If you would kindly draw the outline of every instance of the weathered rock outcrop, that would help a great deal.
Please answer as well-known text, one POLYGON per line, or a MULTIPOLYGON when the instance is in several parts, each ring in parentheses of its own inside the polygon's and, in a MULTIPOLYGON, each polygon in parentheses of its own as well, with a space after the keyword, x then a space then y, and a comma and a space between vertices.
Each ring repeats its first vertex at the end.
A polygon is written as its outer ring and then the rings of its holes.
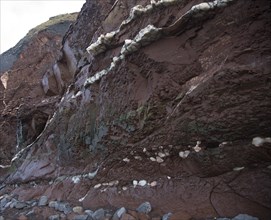
POLYGON ((69 27, 76 18, 78 13, 67 14, 54 17, 42 24, 29 31, 29 33, 14 47, 0 55, 1 65, 1 78, 0 93, 1 97, 0 108, 1 113, 0 124, 0 131, 1 149, 0 164, 5 165, 10 161, 17 151, 34 141, 37 136, 41 133, 48 119, 55 111, 55 105, 59 100, 65 87, 64 82, 67 84, 72 78, 65 78, 65 75, 70 75, 63 71, 62 75, 58 74, 57 64, 54 64, 61 56, 62 39, 69 27))
MULTIPOLYGON (((2 193, 11 193, 18 196, 19 200, 28 201, 45 195, 52 200, 65 201, 91 209, 97 209, 101 207, 136 209, 141 202, 149 201, 153 208, 149 215, 154 219, 170 212, 167 219, 207 219, 217 217, 233 217, 241 213, 246 213, 264 220, 270 218, 271 178, 270 160, 271 156, 270 132, 271 116, 271 78, 270 5, 267 0, 218 0, 209 2, 197 0, 126 1, 122 0, 110 1, 87 0, 79 15, 75 24, 70 27, 63 41, 63 48, 55 54, 64 54, 55 57, 55 66, 50 74, 41 80, 43 87, 39 88, 48 95, 64 93, 55 112, 46 123, 45 129, 36 140, 18 153, 14 159, 3 183, 2 193), (48 87, 49 76, 54 76, 57 82, 54 90, 48 87), (34 189, 28 186, 33 182, 38 186, 34 189), (73 81, 67 88, 64 84, 73 81), (63 74, 68 77, 63 79, 63 74)), ((138 219, 150 219, 146 216, 138 219)), ((4 215, 9 215, 6 208, 4 215)))

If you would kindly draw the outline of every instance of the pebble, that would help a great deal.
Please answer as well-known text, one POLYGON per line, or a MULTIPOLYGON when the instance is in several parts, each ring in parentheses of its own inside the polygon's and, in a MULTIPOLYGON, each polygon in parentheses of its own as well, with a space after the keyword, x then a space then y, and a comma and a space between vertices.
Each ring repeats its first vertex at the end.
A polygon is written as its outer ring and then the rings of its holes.
POLYGON ((240 171, 244 169, 246 167, 237 167, 233 168, 233 171, 240 171))
POLYGON ((179 156, 184 159, 187 158, 190 153, 190 151, 188 150, 184 151, 180 151, 179 153, 179 156))
POLYGON ((27 207, 27 204, 23 202, 18 202, 15 204, 15 208, 19 209, 23 209, 23 208, 27 207))
POLYGON ((94 187, 94 189, 97 189, 101 187, 101 186, 100 182, 98 185, 97 183, 94 187))
POLYGON ((89 216, 93 216, 92 215, 94 212, 91 210, 86 210, 83 212, 89 216))
POLYGON ((161 158, 166 157, 166 154, 165 154, 161 152, 158 153, 159 158, 160 156, 161 158))
POLYGON ((114 214, 112 218, 112 220, 119 220, 122 216, 124 214, 127 212, 125 208, 126 207, 121 207, 123 208, 118 209, 114 214))
POLYGON ((172 213, 168 213, 164 215, 163 214, 162 220, 170 220, 170 215, 171 217, 172 213))
POLYGON ((136 187, 134 186, 138 185, 138 181, 137 180, 133 180, 133 186, 136 187))
POLYGON ((58 204, 58 202, 56 201, 50 201, 49 203, 49 207, 54 208, 56 208, 58 204))
POLYGON ((164 162, 164 161, 161 157, 157 156, 156 159, 157 162, 160 163, 164 162))
POLYGON ((252 144, 253 145, 257 147, 260 147, 261 146, 265 143, 271 143, 271 138, 270 137, 264 138, 259 137, 255 137, 254 139, 253 137, 252 144))
POLYGON ((142 157, 140 156, 135 156, 134 158, 137 160, 142 160, 142 157))
POLYGON ((122 189, 124 191, 126 191, 128 188, 129 187, 123 186, 122 189))
POLYGON ((151 162, 152 161, 156 161, 157 160, 153 157, 150 157, 151 162))
POLYGON ((73 206, 73 212, 76 213, 80 214, 83 213, 83 207, 79 206, 75 206, 74 208, 73 206))
POLYGON ((68 214, 72 212, 72 209, 68 203, 64 203, 60 202, 61 203, 58 203, 57 207, 55 209, 59 211, 64 212, 66 214, 68 214))
POLYGON ((78 215, 74 217, 73 220, 86 220, 90 217, 87 215, 78 215))
POLYGON ((256 217, 255 217, 245 214, 240 214, 231 219, 234 220, 260 220, 256 217))
POLYGON ((138 184, 138 185, 143 186, 144 186, 148 183, 147 182, 146 180, 140 180, 138 184))
POLYGON ((38 206, 46 206, 48 203, 48 197, 46 196, 41 196, 38 203, 38 206))
POLYGON ((150 183, 150 186, 153 187, 157 186, 157 181, 154 181, 150 183))
POLYGON ((60 220, 60 216, 58 215, 52 215, 51 217, 50 215, 48 219, 51 220, 60 220))
POLYGON ((95 220, 104 220, 105 218, 105 210, 101 208, 101 209, 96 210, 92 215, 92 218, 95 220))
POLYGON ((141 204, 136 210, 137 212, 142 213, 149 214, 147 213, 151 212, 152 208, 151 209, 151 204, 149 202, 145 202, 141 204))
POLYGON ((130 159, 126 158, 124 158, 123 161, 129 163, 130 161, 130 159))
POLYGON ((119 181, 117 180, 113 181, 112 181, 107 184, 110 186, 118 185, 119 183, 119 181))
POLYGON ((5 208, 11 207, 10 206, 12 203, 12 201, 11 201, 7 203, 6 204, 4 207, 5 208))
POLYGON ((198 146, 194 146, 196 147, 193 147, 194 151, 196 152, 200 152, 202 148, 198 146))

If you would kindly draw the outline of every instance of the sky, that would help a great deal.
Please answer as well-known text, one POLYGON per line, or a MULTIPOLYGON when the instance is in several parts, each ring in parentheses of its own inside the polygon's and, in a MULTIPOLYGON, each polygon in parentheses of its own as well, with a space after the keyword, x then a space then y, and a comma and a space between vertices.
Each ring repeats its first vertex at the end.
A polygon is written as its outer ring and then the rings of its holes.
POLYGON ((14 46, 21 39, 27 34, 29 30, 42 23, 47 21, 50 17, 62 14, 74 12, 79 12, 81 8, 85 2, 85 0, 0 0, 0 54, 4 52, 14 46))

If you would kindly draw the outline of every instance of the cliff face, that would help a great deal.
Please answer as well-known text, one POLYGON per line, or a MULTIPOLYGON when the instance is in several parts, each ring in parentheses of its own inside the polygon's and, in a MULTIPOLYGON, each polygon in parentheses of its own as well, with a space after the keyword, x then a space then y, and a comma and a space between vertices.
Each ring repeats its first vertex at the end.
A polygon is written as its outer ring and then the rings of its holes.
POLYGON ((77 18, 77 13, 62 15, 50 18, 50 20, 34 28, 14 47, 0 55, 1 65, 1 79, 0 92, 1 96, 0 109, 1 112, 0 125, 1 154, 0 159, 2 165, 6 165, 10 161, 17 151, 34 141, 43 129, 49 116, 53 114, 55 110, 55 105, 59 100, 60 96, 63 92, 64 86, 62 82, 63 88, 59 85, 56 74, 54 74, 53 66, 55 62, 61 55, 62 39, 71 24, 77 18), (50 83, 50 89, 45 83, 50 83))
MULTIPOLYGON (((9 145, 16 146, 16 127, 23 125, 22 133, 28 131, 25 125, 36 123, 35 112, 39 121, 38 132, 33 135, 23 135, 24 143, 9 153, 8 159, 15 155, 10 166, 3 169, 1 194, 17 195, 19 201, 30 201, 44 195, 51 200, 66 201, 74 206, 79 205, 86 209, 108 208, 113 209, 124 206, 133 210, 142 202, 149 201, 154 210, 147 216, 134 217, 130 219, 158 219, 167 212, 173 213, 170 219, 205 219, 217 217, 233 217, 242 212, 263 219, 270 218, 271 178, 270 161, 271 157, 270 142, 271 105, 270 14, 270 3, 266 0, 185 1, 172 0, 162 1, 109 1, 87 0, 76 21, 66 33, 61 50, 53 46, 46 58, 32 62, 44 74, 38 78, 33 95, 27 102, 34 103, 28 108, 21 107, 26 97, 13 96, 9 109, 13 113, 13 121, 4 112, 1 119, 9 131, 5 136, 15 141, 9 145), (18 113, 22 109, 33 116, 29 122, 18 113), (41 105, 38 94, 47 94, 41 105), (62 99, 54 106, 61 94, 62 99), (36 188, 30 188, 30 184, 35 184, 36 188)), ((34 215, 45 219, 53 210, 38 208, 34 215)), ((16 68, 24 67, 25 63, 19 59, 15 63, 16 68)), ((4 215, 14 214, 13 209, 5 208, 4 215)), ((67 219, 74 219, 74 213, 66 214, 67 219)), ((18 82, 18 77, 12 80, 9 72, 9 82, 18 82)), ((11 100, 11 94, 5 93, 5 100, 11 100)), ((30 69, 26 72, 31 76, 36 72, 30 69)), ((35 37, 31 42, 36 49, 42 45, 35 46, 35 37)), ((31 57, 26 50, 22 57, 31 57)), ((24 77, 26 83, 32 82, 30 78, 24 77)), ((45 41, 52 45, 56 42, 49 40, 45 41)), ((13 86, 23 92, 23 87, 13 86)))

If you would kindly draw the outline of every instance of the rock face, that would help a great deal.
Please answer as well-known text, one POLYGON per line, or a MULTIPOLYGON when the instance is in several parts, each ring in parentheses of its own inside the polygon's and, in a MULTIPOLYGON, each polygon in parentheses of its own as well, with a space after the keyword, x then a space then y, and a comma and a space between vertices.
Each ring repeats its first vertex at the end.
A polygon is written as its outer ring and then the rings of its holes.
MULTIPOLYGON (((16 195, 23 201, 38 199, 43 195, 51 201, 68 201, 73 207, 80 206, 85 209, 100 210, 104 207, 123 207, 135 210, 147 200, 152 212, 135 213, 131 211, 122 215, 122 219, 145 219, 154 218, 183 219, 232 218, 242 213, 261 219, 270 219, 271 179, 270 161, 271 157, 271 141, 265 141, 255 145, 255 137, 265 140, 270 140, 271 108, 271 52, 270 5, 267 0, 220 0, 207 2, 199 0, 163 0, 158 1, 130 0, 105 1, 87 0, 78 16, 77 20, 69 29, 63 39, 62 48, 53 50, 50 57, 43 60, 49 63, 37 80, 39 84, 33 94, 42 94, 47 98, 40 106, 40 96, 35 97, 28 108, 23 108, 25 98, 5 92, 4 100, 13 100, 3 104, 2 123, 4 137, 13 142, 4 142, 3 146, 19 144, 20 151, 13 160, 3 182, 1 193, 16 195), (23 133, 33 124, 38 133, 23 133), (133 184, 133 180, 144 180, 144 184, 133 184), (36 188, 28 187, 34 181, 36 188), (6 109, 13 113, 8 114, 6 109)), ((6 91, 12 83, 18 83, 16 74, 2 74, 2 91, 6 91)), ((7 147, 4 166, 18 150, 7 151, 7 147)), ((18 59, 14 65, 19 68, 25 64, 18 59)), ((13 86, 22 92, 24 87, 13 86)), ((3 215, 10 216, 6 208, 3 215)), ((30 57, 29 53, 25 53, 24 57, 30 57)))
POLYGON ((62 45, 62 38, 68 29, 70 24, 76 19, 78 13, 61 15, 50 18, 50 20, 34 28, 14 47, 0 55, 1 65, 1 70, 0 74, 1 78, 0 93, 1 100, 0 105, 0 110, 1 114, 0 123, 1 154, 0 159, 0 164, 7 164, 14 154, 27 145, 34 141, 37 136, 41 133, 48 119, 54 113, 55 105, 58 101, 64 89, 64 82, 68 83, 71 78, 64 78, 67 73, 63 73, 62 76, 57 76, 55 73, 56 60, 58 60, 62 53, 60 50, 62 45), (49 89, 43 89, 44 85, 49 89), (43 83, 46 79, 46 86, 43 83), (63 83, 60 85, 59 80, 63 83))

